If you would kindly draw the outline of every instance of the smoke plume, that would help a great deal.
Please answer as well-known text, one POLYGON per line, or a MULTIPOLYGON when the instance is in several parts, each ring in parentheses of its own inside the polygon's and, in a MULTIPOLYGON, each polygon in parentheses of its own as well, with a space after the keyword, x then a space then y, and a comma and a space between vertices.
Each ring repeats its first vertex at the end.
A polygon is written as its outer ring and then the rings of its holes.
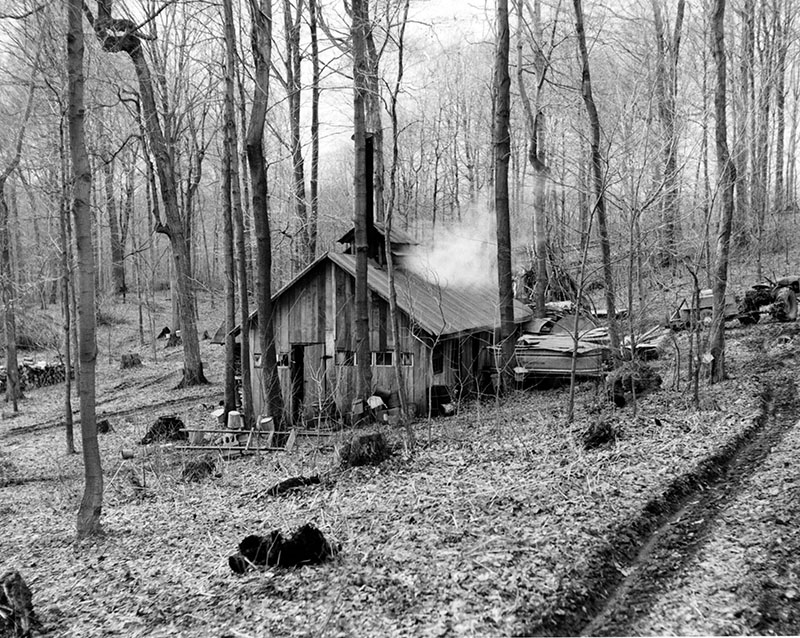
POLYGON ((497 284, 496 239, 494 214, 485 206, 476 206, 462 215, 460 220, 454 220, 438 225, 431 237, 412 249, 403 259, 404 267, 433 284, 454 288, 486 287, 497 284))

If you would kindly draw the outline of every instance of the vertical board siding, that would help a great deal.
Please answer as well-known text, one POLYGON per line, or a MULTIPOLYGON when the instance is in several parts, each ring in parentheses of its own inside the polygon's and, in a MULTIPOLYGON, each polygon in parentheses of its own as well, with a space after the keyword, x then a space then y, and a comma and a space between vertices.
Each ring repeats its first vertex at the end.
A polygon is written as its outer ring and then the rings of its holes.
POLYGON ((336 284, 335 296, 336 302, 336 345, 337 349, 346 350, 353 350, 352 340, 353 306, 354 302, 353 295, 353 282, 349 275, 337 267, 334 267, 334 276, 336 284))
MULTIPOLYGON (((336 351, 355 351, 354 316, 354 277, 332 261, 323 260, 277 298, 274 311, 276 346, 278 354, 291 352, 292 346, 304 346, 304 417, 313 417, 319 410, 320 403, 332 399, 341 415, 349 414, 356 392, 356 366, 336 364, 336 351)), ((402 311, 400 315, 399 349, 401 353, 412 353, 413 366, 403 366, 403 382, 409 403, 415 404, 419 413, 425 413, 427 389, 432 385, 447 385, 454 394, 474 392, 492 361, 486 346, 492 344, 492 333, 487 331, 440 340, 444 356, 444 369, 434 376, 430 368, 432 337, 415 337, 415 328, 410 317, 402 311)), ((371 351, 384 352, 394 349, 388 302, 371 290, 369 321, 371 351)), ((393 393, 398 390, 393 366, 372 366, 374 389, 393 393)), ((263 412, 265 401, 261 389, 261 368, 255 368, 251 359, 254 409, 258 415, 263 412)), ((291 414, 292 389, 290 367, 279 367, 279 378, 287 409, 287 414, 291 414)), ((256 343, 256 323, 251 326, 251 343, 256 343)), ((252 351, 254 356, 260 350, 256 345, 252 351)))

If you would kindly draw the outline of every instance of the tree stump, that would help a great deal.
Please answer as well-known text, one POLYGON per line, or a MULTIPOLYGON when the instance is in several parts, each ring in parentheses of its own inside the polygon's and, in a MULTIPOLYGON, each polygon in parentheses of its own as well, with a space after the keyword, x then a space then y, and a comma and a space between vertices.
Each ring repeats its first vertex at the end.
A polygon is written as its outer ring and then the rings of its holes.
POLYGON ((382 432, 369 432, 356 434, 339 449, 340 466, 349 467, 371 465, 378 465, 390 456, 390 449, 382 432))
POLYGON ((606 418, 601 418, 591 422, 587 428, 581 433, 584 449, 589 450, 600 448, 609 445, 614 444, 621 436, 621 429, 617 424, 606 418))
POLYGON ((127 369, 142 366, 142 361, 140 355, 137 353, 128 353, 121 356, 121 369, 127 369))
POLYGON ((181 419, 174 415, 159 416, 157 420, 152 426, 141 440, 139 444, 144 445, 159 441, 174 441, 187 440, 187 433, 183 431, 184 425, 181 419))
POLYGON ((628 361, 608 375, 606 382, 609 398, 619 407, 624 407, 635 392, 636 396, 640 397, 649 392, 657 391, 661 387, 662 381, 661 377, 652 367, 641 361, 628 361))
POLYGON ((209 456, 204 456, 188 462, 182 472, 182 479, 187 482, 199 482, 214 474, 215 470, 215 462, 213 458, 209 456))
POLYGON ((33 609, 31 592, 21 575, 16 571, 9 571, 0 578, 0 636, 14 636, 20 638, 30 637, 33 629, 38 628, 39 624, 33 609))

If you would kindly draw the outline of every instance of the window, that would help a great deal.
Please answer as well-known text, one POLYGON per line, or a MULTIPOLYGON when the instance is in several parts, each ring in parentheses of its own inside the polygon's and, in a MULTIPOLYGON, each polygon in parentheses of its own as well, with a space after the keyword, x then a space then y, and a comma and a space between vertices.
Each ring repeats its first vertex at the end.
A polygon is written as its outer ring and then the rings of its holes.
POLYGON ((354 351, 344 350, 337 350, 335 354, 335 364, 339 366, 351 366, 356 365, 356 354, 354 351))
POLYGON ((381 351, 379 352, 373 352, 373 365, 378 366, 392 366, 394 362, 394 351, 381 351))
MULTIPOLYGON (((289 367, 289 353, 281 353, 276 355, 277 363, 278 367, 289 367)), ((259 368, 263 367, 262 353, 256 353, 253 355, 254 365, 255 368, 259 368)))
POLYGON ((401 355, 401 362, 403 366, 413 366, 414 362, 414 357, 413 353, 409 352, 402 352, 401 355))

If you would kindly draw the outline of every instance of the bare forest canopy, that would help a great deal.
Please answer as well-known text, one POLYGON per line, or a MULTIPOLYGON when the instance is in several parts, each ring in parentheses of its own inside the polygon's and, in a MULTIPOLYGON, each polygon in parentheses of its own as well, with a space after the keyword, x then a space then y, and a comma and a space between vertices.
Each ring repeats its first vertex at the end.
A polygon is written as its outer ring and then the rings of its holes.
MULTIPOLYGON (((709 46, 710 18, 702 3, 667 0, 624 0, 585 4, 585 21, 594 95, 600 119, 605 193, 617 277, 627 277, 634 255, 640 280, 686 262, 709 278, 720 200, 714 149, 714 67, 709 46)), ((370 117, 368 130, 382 132, 383 210, 392 210, 395 226, 422 242, 437 239, 429 255, 418 255, 421 269, 434 261, 485 275, 486 245, 492 246, 493 3, 412 0, 403 39, 404 74, 397 93, 397 162, 392 160, 391 93, 397 79, 403 0, 370 1, 371 59, 376 63, 379 112, 370 117)), ((352 63, 347 3, 329 0, 273 1, 273 57, 265 138, 275 288, 284 284, 353 225, 352 63), (313 170, 312 95, 319 88, 318 170, 313 170)), ((519 17, 515 2, 510 5, 512 102, 510 191, 515 271, 531 268, 534 256, 532 212, 536 196, 521 81, 538 117, 537 152, 547 169, 543 186, 548 257, 576 275, 584 248, 596 263, 588 127, 581 94, 581 68, 571 4, 552 0, 525 0, 519 17)), ((725 25, 729 147, 737 172, 734 253, 771 276, 769 256, 789 254, 797 215, 797 154, 800 95, 800 46, 797 0, 729 1, 725 25)), ((176 168, 178 200, 189 241, 192 278, 197 287, 220 288, 224 274, 222 205, 225 48, 222 9, 217 2, 131 0, 113 3, 115 21, 106 37, 137 34, 150 68, 160 124, 176 168)), ((18 165, 6 185, 14 282, 24 303, 43 306, 57 302, 60 271, 59 216, 69 210, 65 58, 66 20, 62 4, 3 0, 0 10, 0 165, 12 154, 31 83, 35 97, 18 165)), ((135 71, 125 55, 106 53, 85 16, 86 139, 91 160, 93 226, 100 292, 166 287, 172 275, 169 239, 155 232, 163 209, 135 71)), ((253 93, 253 61, 248 3, 233 3, 238 51, 234 79, 240 162, 239 178, 248 246, 255 242, 244 143, 253 93)))

